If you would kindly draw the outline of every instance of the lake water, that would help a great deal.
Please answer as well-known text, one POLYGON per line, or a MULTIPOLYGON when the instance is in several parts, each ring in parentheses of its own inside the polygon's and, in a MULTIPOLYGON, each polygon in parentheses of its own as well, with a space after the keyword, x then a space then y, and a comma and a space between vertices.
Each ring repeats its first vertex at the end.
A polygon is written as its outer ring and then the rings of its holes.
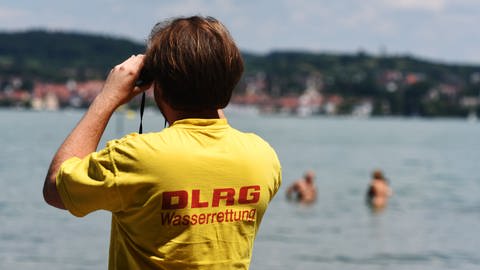
MULTIPOLYGON (((416 269, 427 270, 450 269, 480 269, 480 123, 446 119, 436 120, 388 118, 376 119, 329 118, 302 118, 227 114, 231 124, 240 130, 254 132, 265 138, 276 149, 283 167, 283 185, 267 212, 256 240, 251 270, 286 269, 416 269), (372 213, 363 202, 371 171, 376 168, 382 168, 395 191, 386 210, 380 213, 372 213), (285 201, 285 188, 308 169, 316 171, 319 199, 313 207, 304 207, 285 201)), ((43 201, 41 190, 48 164, 60 143, 82 115, 80 111, 40 112, 0 110, 0 269, 107 269, 110 217, 107 212, 100 211, 80 219, 46 205, 43 201)), ((114 116, 101 144, 107 140, 138 129, 138 118, 129 119, 119 114, 114 116)), ((163 117, 150 112, 145 116, 144 129, 152 131, 163 126, 163 117)))

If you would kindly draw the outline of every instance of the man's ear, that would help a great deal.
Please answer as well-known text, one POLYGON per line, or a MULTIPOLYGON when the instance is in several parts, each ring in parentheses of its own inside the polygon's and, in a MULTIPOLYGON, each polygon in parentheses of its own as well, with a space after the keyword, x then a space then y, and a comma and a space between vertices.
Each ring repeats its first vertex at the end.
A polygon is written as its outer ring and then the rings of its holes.
POLYGON ((226 118, 224 113, 223 109, 218 109, 217 112, 220 119, 222 119, 226 118))

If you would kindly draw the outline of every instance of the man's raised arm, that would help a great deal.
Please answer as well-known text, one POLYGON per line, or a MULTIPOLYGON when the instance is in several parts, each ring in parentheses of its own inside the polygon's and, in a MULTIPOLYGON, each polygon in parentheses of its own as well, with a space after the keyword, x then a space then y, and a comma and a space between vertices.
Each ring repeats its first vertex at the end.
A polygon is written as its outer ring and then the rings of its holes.
POLYGON ((129 101, 136 95, 149 88, 150 85, 139 87, 135 86, 135 81, 138 76, 143 65, 143 55, 137 55, 129 58, 112 69, 101 91, 94 100, 85 114, 74 129, 67 137, 54 156, 51 163, 44 183, 43 192, 44 199, 48 204, 61 209, 66 209, 57 190, 56 183, 56 177, 63 162, 72 157, 82 158, 97 150, 98 144, 112 114, 119 106, 129 101))

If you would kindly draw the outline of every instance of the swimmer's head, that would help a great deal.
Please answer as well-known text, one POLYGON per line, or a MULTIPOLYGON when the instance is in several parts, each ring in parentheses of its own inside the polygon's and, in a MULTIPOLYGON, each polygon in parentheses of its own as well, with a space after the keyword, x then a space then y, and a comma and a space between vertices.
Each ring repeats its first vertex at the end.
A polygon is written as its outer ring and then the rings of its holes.
POLYGON ((378 170, 376 170, 372 173, 372 177, 375 179, 385 180, 384 176, 382 171, 377 169, 378 170))
POLYGON ((311 183, 313 182, 315 177, 315 173, 311 170, 309 170, 305 173, 304 177, 307 182, 311 183))

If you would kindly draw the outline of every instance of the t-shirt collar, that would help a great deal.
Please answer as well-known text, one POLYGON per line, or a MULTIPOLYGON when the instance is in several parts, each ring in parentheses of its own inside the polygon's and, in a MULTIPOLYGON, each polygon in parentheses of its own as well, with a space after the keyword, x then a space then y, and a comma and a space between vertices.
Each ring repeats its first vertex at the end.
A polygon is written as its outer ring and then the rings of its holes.
POLYGON ((175 121, 170 127, 181 128, 224 128, 228 127, 228 122, 226 118, 219 119, 219 118, 210 119, 190 118, 186 118, 188 119, 183 119, 175 121))

